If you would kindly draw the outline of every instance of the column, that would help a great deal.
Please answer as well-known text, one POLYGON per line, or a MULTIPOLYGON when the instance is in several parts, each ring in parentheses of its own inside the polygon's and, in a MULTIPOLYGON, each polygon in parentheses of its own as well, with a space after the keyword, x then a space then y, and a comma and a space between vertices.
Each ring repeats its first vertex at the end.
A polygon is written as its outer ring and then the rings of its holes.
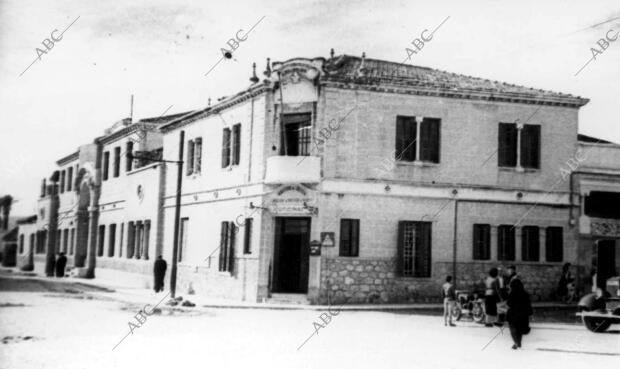
POLYGON ((421 127, 424 117, 422 117, 416 116, 415 119, 417 124, 416 125, 416 150, 415 159, 416 163, 421 161, 420 157, 421 137, 421 127))
POLYGON ((89 230, 87 251, 86 260, 86 264, 87 268, 85 278, 95 278, 96 256, 97 252, 98 230, 98 206, 89 208, 89 221, 88 230, 89 230))
POLYGON ((498 255, 498 226, 496 225, 490 225, 490 260, 499 260, 498 255))
POLYGON ((515 232, 515 261, 522 261, 522 227, 518 226, 516 226, 514 230, 515 232))
POLYGON ((150 220, 146 220, 145 222, 144 231, 144 237, 143 235, 144 241, 144 249, 143 251, 144 259, 147 260, 149 259, 149 248, 150 232, 151 224, 150 220))
POLYGON ((140 259, 141 257, 141 248, 142 246, 140 241, 141 241, 142 222, 138 220, 135 224, 135 231, 134 252, 134 258, 136 259, 140 259))

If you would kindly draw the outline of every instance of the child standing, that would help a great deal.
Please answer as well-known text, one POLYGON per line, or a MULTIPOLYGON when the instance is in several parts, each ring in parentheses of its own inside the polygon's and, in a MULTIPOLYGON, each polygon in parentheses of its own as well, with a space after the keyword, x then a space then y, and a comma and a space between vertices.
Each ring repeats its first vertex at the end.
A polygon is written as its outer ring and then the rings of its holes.
POLYGON ((448 322, 451 327, 457 326, 452 322, 452 310, 454 306, 456 298, 455 288, 452 282, 452 276, 447 276, 446 281, 442 286, 443 294, 444 316, 444 325, 448 327, 448 322))

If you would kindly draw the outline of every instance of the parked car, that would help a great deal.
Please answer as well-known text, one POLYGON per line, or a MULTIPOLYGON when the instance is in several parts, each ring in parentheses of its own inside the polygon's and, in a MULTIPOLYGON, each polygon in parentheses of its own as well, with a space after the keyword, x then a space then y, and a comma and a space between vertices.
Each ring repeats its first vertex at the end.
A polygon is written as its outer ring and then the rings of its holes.
POLYGON ((609 278, 606 282, 606 289, 599 297, 594 293, 588 294, 581 299, 578 304, 578 311, 577 316, 580 316, 586 328, 591 331, 598 333, 603 332, 609 328, 612 324, 620 324, 620 276, 609 278))

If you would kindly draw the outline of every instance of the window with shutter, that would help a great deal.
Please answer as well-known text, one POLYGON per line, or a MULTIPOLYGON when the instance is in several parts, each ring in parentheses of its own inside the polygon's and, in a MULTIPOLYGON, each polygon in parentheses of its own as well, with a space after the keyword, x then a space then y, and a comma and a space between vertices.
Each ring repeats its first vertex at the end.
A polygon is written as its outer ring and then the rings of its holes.
POLYGON ((473 224, 473 260, 490 260, 490 225, 486 224, 473 224))
POLYGON ((517 125, 514 123, 499 123, 498 136, 498 165, 501 167, 516 167, 517 163, 517 125))
POLYGON ((226 271, 230 272, 232 274, 234 273, 235 251, 235 236, 237 232, 236 226, 233 222, 229 222, 229 234, 227 248, 228 249, 227 253, 228 259, 226 263, 227 267, 226 271))
POLYGON ((201 171, 202 149, 202 138, 200 137, 195 139, 194 144, 194 172, 200 175, 201 171))
POLYGON ((240 138, 241 132, 241 125, 236 123, 233 127, 232 136, 233 134, 232 143, 232 165, 238 165, 240 161, 240 154, 241 136, 240 138))
POLYGON ((535 226, 523 226, 522 229, 522 261, 539 261, 539 228, 535 226))
POLYGON ((65 185, 66 173, 64 169, 61 173, 60 178, 60 193, 64 193, 65 191, 65 185))
POLYGON ((73 174, 73 168, 72 166, 67 169, 67 191, 71 191, 72 190, 73 174))
POLYGON ((424 118, 420 128, 420 160, 435 163, 439 163, 440 141, 440 119, 430 118, 424 118))
POLYGON ((401 161, 407 161, 411 162, 415 160, 416 148, 416 138, 417 124, 414 117, 401 116, 397 116, 396 123, 396 136, 395 159, 401 161))
POLYGON ((498 228, 498 240, 497 244, 498 248, 498 260, 503 261, 511 261, 515 260, 515 228, 511 225, 499 225, 498 228))
POLYGON ((415 249, 414 272, 413 276, 420 278, 427 278, 431 276, 431 222, 416 222, 415 249))
POLYGON ((187 175, 191 175, 193 173, 194 169, 194 142, 193 140, 189 140, 187 146, 187 152, 186 171, 187 175))
POLYGON ((531 168, 538 169, 540 166, 540 125, 531 125, 525 124, 522 129, 521 134, 521 141, 520 156, 521 166, 525 168, 531 168))
POLYGON ((546 252, 546 261, 551 262, 561 262, 563 259, 563 231, 562 227, 547 227, 546 232, 546 246, 545 244, 546 252))
POLYGON ((222 147, 222 159, 221 157, 222 163, 221 161, 222 168, 226 168, 230 165, 231 143, 231 132, 230 128, 224 128, 223 130, 222 147))

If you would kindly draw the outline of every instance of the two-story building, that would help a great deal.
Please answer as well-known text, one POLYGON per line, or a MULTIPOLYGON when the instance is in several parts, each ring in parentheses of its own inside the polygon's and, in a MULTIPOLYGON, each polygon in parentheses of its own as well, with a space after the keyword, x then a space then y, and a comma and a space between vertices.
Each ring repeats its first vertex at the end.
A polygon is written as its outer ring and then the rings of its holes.
MULTIPOLYGON (((177 254, 179 291, 250 301, 287 301, 376 303, 437 300, 444 277, 454 275, 458 288, 477 288, 492 267, 515 265, 534 299, 553 299, 563 263, 572 262, 579 289, 586 290, 592 265, 599 268, 599 279, 618 273, 619 216, 608 205, 619 199, 617 154, 620 146, 578 135, 578 112, 588 99, 388 61, 334 54, 327 58, 297 58, 268 65, 261 80, 254 73, 247 88, 204 109, 156 120, 157 133, 148 130, 154 139, 142 149, 167 160, 177 160, 183 137, 183 166, 177 254)), ((129 134, 139 126, 124 123, 57 163, 65 184, 76 177, 70 201, 45 184, 42 208, 49 208, 48 202, 60 201, 58 219, 69 213, 67 227, 48 228, 60 241, 45 240, 45 225, 51 221, 42 212, 33 227, 41 234, 40 250, 75 244, 74 263, 85 276, 104 273, 114 276, 138 275, 147 282, 153 256, 161 253, 169 263, 173 257, 177 168, 161 163, 136 167, 121 163, 129 134)))

